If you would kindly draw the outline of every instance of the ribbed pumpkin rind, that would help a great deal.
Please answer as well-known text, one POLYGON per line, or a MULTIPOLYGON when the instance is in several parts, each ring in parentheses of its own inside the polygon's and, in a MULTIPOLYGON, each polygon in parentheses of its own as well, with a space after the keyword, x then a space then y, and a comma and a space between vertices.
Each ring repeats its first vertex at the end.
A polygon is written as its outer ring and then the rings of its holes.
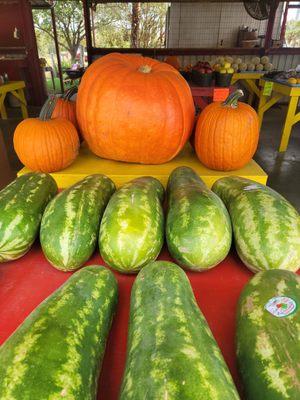
POLYGON ((79 138, 76 129, 70 121, 60 118, 42 121, 37 118, 30 118, 21 122, 17 127, 14 134, 14 148, 21 162, 28 168, 33 171, 49 172, 53 172, 61 170, 69 166, 77 157, 79 149, 79 138))
POLYGON ((179 167, 170 174, 167 191, 168 201, 168 208, 166 222, 166 237, 169 251, 172 256, 179 264, 185 268, 198 271, 205 270, 213 267, 222 261, 227 255, 230 249, 231 244, 232 232, 230 218, 225 206, 219 198, 210 190, 206 187, 204 183, 192 169, 187 167, 179 167))
POLYGON ((97 384, 106 342, 117 301, 117 283, 112 273, 103 267, 97 266, 89 266, 72 275, 66 283, 39 305, 0 348, 0 400, 72 399, 95 400, 97 392, 97 384))
POLYGON ((163 244, 164 236, 164 218, 162 206, 162 202, 164 191, 163 187, 157 179, 150 177, 141 177, 129 182, 122 187, 114 194, 109 202, 105 211, 101 222, 99 238, 99 247, 101 255, 106 263, 116 270, 125 273, 132 273, 137 271, 150 261, 155 260, 159 254, 163 244))
POLYGON ((120 400, 138 400, 144 398, 146 392, 149 399, 191 400, 234 400, 239 398, 226 365, 204 317, 198 307, 189 282, 186 275, 182 269, 173 263, 160 261, 151 263, 144 267, 140 272, 133 285, 131 296, 130 317, 127 347, 127 358, 120 396, 120 400))
POLYGON ((258 145, 259 133, 258 117, 254 109, 247 104, 239 102, 237 110, 230 107, 225 107, 220 103, 213 103, 207 106, 201 113, 197 121, 195 136, 195 150, 201 162, 210 169, 225 171, 236 170, 241 168, 247 164, 252 158, 258 145))
POLYGON ((244 386, 245 398, 249 400, 298 400, 300 389, 300 369, 299 365, 300 353, 300 314, 299 310, 300 300, 300 278, 294 272, 277 270, 259 272, 247 285, 240 296, 237 319, 237 355, 239 368, 244 386), (276 317, 264 308, 270 299, 279 296, 286 296, 294 300, 298 306, 295 312, 285 317, 276 317))
POLYGON ((180 73, 170 66, 152 59, 133 55, 124 55, 112 53, 92 63, 85 73, 80 84, 76 101, 77 119, 82 133, 90 149, 97 155, 104 158, 122 161, 150 164, 158 164, 168 161, 177 155, 183 147, 190 135, 194 122, 194 106, 190 88, 180 73), (151 66, 151 73, 142 73, 139 68, 144 65, 151 66))
POLYGON ((77 269, 87 261, 95 250, 101 218, 108 201, 115 189, 113 182, 106 175, 96 174, 87 177, 57 195, 48 205, 42 219, 40 234, 40 240, 43 251, 49 262, 58 269, 69 271, 77 269))
POLYGON ((19 177, 6 187, 0 193, 0 262, 8 261, 20 258, 28 251, 37 237, 43 212, 47 204, 57 192, 57 186, 55 181, 50 175, 42 173, 29 173, 19 177))
POLYGON ((245 178, 237 177, 232 176, 220 179, 214 183, 212 190, 223 200, 230 214, 233 230, 236 249, 241 259, 248 268, 255 272, 263 270, 274 269, 279 269, 288 270, 296 272, 300 266, 300 218, 298 213, 292 205, 277 192, 266 186, 245 178))
POLYGON ((68 120, 74 125, 78 132, 79 127, 77 122, 76 113, 76 102, 74 101, 69 100, 65 100, 61 98, 57 98, 55 107, 52 113, 52 118, 64 118, 68 120))

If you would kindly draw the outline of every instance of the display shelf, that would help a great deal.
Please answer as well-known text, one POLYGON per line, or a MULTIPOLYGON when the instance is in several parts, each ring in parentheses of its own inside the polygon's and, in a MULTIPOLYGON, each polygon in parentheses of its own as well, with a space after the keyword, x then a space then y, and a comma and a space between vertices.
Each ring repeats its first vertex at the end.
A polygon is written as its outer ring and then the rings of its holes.
MULTIPOLYGON (((56 181, 59 188, 64 188, 69 186, 91 174, 100 173, 104 174, 111 178, 118 187, 133 179, 142 176, 152 176, 160 180, 163 185, 166 185, 169 176, 172 170, 180 166, 187 166, 193 168, 203 180, 209 188, 214 182, 222 177, 230 175, 236 175, 251 179, 260 183, 266 184, 268 176, 256 162, 252 160, 242 169, 234 171, 226 172, 210 170, 200 163, 189 143, 182 152, 174 159, 168 163, 157 165, 147 165, 119 162, 99 158, 93 154, 84 146, 80 149, 80 154, 72 165, 65 169, 51 174, 56 181)), ((18 176, 23 175, 31 170, 24 168, 19 171, 18 176)))
MULTIPOLYGON (((234 338, 237 302, 242 289, 253 275, 236 256, 234 251, 218 266, 206 272, 186 272, 192 287, 198 304, 206 318, 239 390, 241 389, 236 363, 234 338)), ((63 283, 72 274, 54 269, 45 258, 37 242, 28 254, 18 260, 1 264, 0 319, 0 346, 23 321, 33 309, 63 283)), ((125 364, 131 288, 136 275, 124 275, 114 272, 118 282, 119 294, 118 306, 109 336, 99 382, 98 399, 109 400, 117 400, 125 364)), ((104 264, 98 252, 93 256, 85 265, 104 264)), ((163 250, 158 259, 165 260, 171 260, 167 251, 163 250)))

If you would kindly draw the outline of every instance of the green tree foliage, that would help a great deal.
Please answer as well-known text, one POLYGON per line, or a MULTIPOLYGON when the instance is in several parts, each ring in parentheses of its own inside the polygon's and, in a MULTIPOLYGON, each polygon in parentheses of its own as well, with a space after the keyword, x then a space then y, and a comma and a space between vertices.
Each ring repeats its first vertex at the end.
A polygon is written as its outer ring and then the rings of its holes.
POLYGON ((95 37, 95 42, 97 47, 141 47, 147 48, 165 47, 166 31, 166 17, 169 5, 168 3, 109 3, 107 4, 98 4, 94 13, 95 37), (111 19, 109 24, 103 23, 106 19, 111 19))
POLYGON ((300 47, 300 21, 293 20, 289 20, 286 26, 286 30, 285 37, 287 44, 290 47, 300 47))
MULTIPOLYGON (((106 4, 99 4, 91 10, 92 24, 92 33, 94 45, 96 47, 164 47, 165 43, 165 34, 166 16, 168 8, 168 3, 108 3, 106 4)), ((65 1, 57 1, 55 7, 55 13, 59 44, 62 50, 68 51, 71 59, 71 63, 74 62, 79 45, 84 43, 85 34, 82 4, 81 0, 67 0, 65 1)), ((54 53, 53 34, 51 16, 50 10, 34 10, 34 22, 39 43, 39 47, 43 49, 42 56, 45 56, 45 48, 54 53)))
MULTIPOLYGON (((66 1, 58 1, 55 6, 56 23, 59 43, 62 48, 70 53, 71 59, 74 62, 78 48, 85 36, 85 32, 83 15, 82 4, 81 0, 68 0, 66 1)), ((49 37, 53 41, 54 36, 52 26, 51 15, 50 10, 36 10, 34 13, 34 23, 36 30, 36 32, 43 33, 49 37)))

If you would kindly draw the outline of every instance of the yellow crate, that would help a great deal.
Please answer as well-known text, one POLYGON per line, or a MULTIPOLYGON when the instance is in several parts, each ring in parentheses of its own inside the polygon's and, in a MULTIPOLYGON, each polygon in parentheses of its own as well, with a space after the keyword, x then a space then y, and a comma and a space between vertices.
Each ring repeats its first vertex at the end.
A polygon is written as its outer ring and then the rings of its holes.
MULTIPOLYGON (((187 166, 193 168, 203 180, 209 188, 219 178, 230 175, 236 175, 248 178, 266 185, 267 175, 259 165, 253 159, 243 168, 236 171, 226 172, 210 170, 200 163, 189 143, 182 152, 174 159, 167 163, 159 165, 146 165, 120 162, 102 159, 96 156, 85 147, 82 147, 79 155, 73 164, 64 170, 57 172, 51 174, 56 181, 59 188, 64 188, 69 186, 91 174, 100 173, 105 174, 113 180, 117 187, 137 177, 150 175, 158 179, 165 185, 172 170, 180 166, 187 166)), ((19 171, 18 176, 31 171, 27 167, 19 171)))

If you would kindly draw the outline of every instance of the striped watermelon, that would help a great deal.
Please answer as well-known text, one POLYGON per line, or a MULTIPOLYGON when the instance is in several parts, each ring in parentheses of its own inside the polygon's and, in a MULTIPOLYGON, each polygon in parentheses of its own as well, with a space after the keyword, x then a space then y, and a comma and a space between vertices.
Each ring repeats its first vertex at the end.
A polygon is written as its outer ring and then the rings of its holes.
POLYGON ((212 190, 219 195, 227 207, 231 218, 233 229, 236 248, 241 259, 248 268, 255 272, 260 270, 277 269, 281 269, 293 271, 297 271, 300 266, 300 218, 298 213, 292 205, 279 194, 275 191, 268 187, 248 179, 233 176, 219 179, 213 186, 212 190))
POLYGON ((20 176, 0 192, 0 262, 3 262, 19 258, 25 254, 31 247, 37 236, 43 212, 47 204, 50 200, 57 192, 57 186, 54 180, 50 175, 43 173, 37 173, 33 172, 20 176))
POLYGON ((62 192, 55 197, 48 205, 42 219, 40 235, 41 246, 46 257, 52 265, 58 269, 66 271, 75 270, 84 264, 90 257, 95 250, 101 217, 108 201, 115 189, 113 182, 108 177, 98 174, 88 176, 62 192))
POLYGON ((99 244, 101 255, 107 264, 119 271, 125 273, 132 273, 137 271, 142 268, 145 264, 157 258, 162 247, 164 235, 164 219, 162 205, 162 201, 164 193, 163 187, 157 179, 150 177, 140 177, 126 184, 113 195, 104 213, 100 228, 99 244))
POLYGON ((238 310, 237 341, 237 353, 239 368, 244 385, 246 400, 298 400, 300 395, 300 278, 294 272, 279 270, 260 271, 246 286, 241 295, 238 310))
POLYGON ((135 281, 132 289, 131 300, 129 332, 127 347, 127 358, 125 372, 121 389, 120 400, 138 400, 142 399, 161 400, 165 399, 172 400, 234 400, 239 398, 231 377, 223 358, 204 317, 198 307, 189 282, 183 270, 173 263, 161 261, 150 263, 142 269, 135 281))
POLYGON ((117 300, 117 283, 112 273, 103 267, 95 266, 89 266, 78 271, 61 287, 36 308, 0 349, 0 400, 96 400, 97 384, 106 342, 117 300))
POLYGON ((192 169, 187 167, 179 167, 172 172, 169 178, 167 190, 168 202, 168 207, 166 223, 166 237, 169 251, 172 256, 179 264, 188 269, 199 271, 206 270, 213 267, 222 261, 227 255, 230 249, 232 235, 230 218, 224 205, 217 195, 207 188, 204 183, 192 169))

